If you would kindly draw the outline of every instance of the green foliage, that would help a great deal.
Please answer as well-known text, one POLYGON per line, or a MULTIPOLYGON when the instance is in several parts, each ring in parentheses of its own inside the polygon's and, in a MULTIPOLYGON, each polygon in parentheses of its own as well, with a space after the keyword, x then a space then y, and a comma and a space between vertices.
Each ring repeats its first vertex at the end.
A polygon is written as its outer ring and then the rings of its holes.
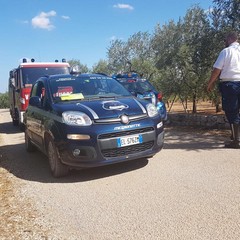
POLYGON ((108 57, 109 65, 109 69, 114 73, 132 71, 138 72, 141 76, 150 79, 156 70, 155 65, 153 61, 153 51, 151 41, 152 41, 152 37, 149 33, 145 32, 139 32, 129 37, 130 38, 125 42, 121 40, 116 40, 112 41, 107 53, 108 57))
POLYGON ((115 40, 111 42, 111 46, 109 47, 107 51, 109 66, 110 70, 114 73, 120 72, 124 72, 129 61, 129 51, 126 43, 121 40, 115 40))
POLYGON ((210 30, 210 24, 203 10, 197 6, 188 10, 186 15, 183 20, 179 19, 178 23, 170 21, 168 25, 158 26, 155 31, 153 41, 153 48, 156 54, 155 59, 156 65, 159 71, 161 71, 165 82, 161 82, 164 89, 169 97, 172 95, 179 96, 179 98, 185 100, 189 98, 194 102, 193 111, 196 112, 196 102, 199 97, 203 95, 204 92, 205 82, 208 77, 210 65, 208 59, 210 49, 208 47, 209 45, 207 35, 210 30))
POLYGON ((0 107, 1 109, 5 108, 9 108, 9 97, 7 92, 5 93, 0 93, 0 107))
POLYGON ((111 75, 112 73, 109 67, 109 66, 108 62, 104 60, 100 60, 98 63, 93 66, 93 70, 91 70, 95 73, 105 73, 103 74, 111 75))
POLYGON ((216 110, 220 103, 220 97, 217 87, 210 95, 206 90, 207 83, 211 73, 212 67, 220 51, 224 46, 223 40, 227 31, 240 30, 240 0, 213 0, 213 8, 207 12, 196 5, 186 11, 186 15, 181 19, 176 22, 172 20, 163 25, 157 24, 152 35, 147 32, 138 32, 129 37, 126 41, 117 39, 111 42, 107 50, 107 60, 101 60, 93 66, 93 72, 100 72, 110 75, 121 72, 134 71, 138 73, 144 78, 149 79, 157 89, 163 93, 165 101, 176 98, 185 102, 188 100, 193 100, 193 112, 197 112, 197 101, 203 99, 211 99, 216 105, 216 110))
POLYGON ((78 66, 81 73, 86 73, 90 71, 88 67, 86 66, 88 65, 81 64, 80 60, 72 59, 73 60, 69 60, 68 63, 69 63, 71 67, 78 66))
POLYGON ((220 30, 225 30, 223 29, 230 30, 234 30, 239 31, 240 29, 240 1, 238 0, 213 0, 213 3, 215 3, 215 7, 213 9, 212 14, 215 19, 217 18, 219 22, 220 26, 220 30))

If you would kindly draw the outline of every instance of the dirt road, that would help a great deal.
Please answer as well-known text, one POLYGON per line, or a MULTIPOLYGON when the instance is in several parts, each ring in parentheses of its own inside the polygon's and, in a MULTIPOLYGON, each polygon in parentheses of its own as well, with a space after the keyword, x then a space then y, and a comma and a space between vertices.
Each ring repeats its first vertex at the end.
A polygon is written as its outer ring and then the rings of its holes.
POLYGON ((48 166, 47 158, 39 152, 29 154, 24 149, 24 134, 12 126, 8 110, 0 110, 0 231, 0 239, 34 239, 73 240, 77 239, 90 240, 112 240, 116 239, 137 240, 172 240, 201 240, 211 239, 226 240, 240 240, 240 163, 239 150, 231 150, 222 148, 224 137, 223 133, 215 131, 208 132, 189 129, 166 129, 166 137, 164 149, 152 159, 135 161, 104 167, 79 171, 72 171, 68 177, 60 179, 55 179, 51 177, 48 166))

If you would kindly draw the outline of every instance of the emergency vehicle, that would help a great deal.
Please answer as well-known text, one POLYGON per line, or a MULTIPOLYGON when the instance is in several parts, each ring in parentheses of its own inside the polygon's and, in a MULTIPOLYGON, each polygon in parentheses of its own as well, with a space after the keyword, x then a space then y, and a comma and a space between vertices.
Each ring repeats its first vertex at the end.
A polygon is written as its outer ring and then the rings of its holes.
POLYGON ((35 62, 35 59, 28 60, 24 58, 18 67, 14 69, 9 72, 9 91, 10 113, 12 120, 14 126, 19 126, 22 131, 24 128, 23 119, 23 115, 27 107, 29 102, 29 98, 32 86, 40 77, 45 76, 59 74, 70 74, 70 67, 69 62, 68 64, 64 58, 61 63, 57 60, 54 62, 35 62))
POLYGON ((133 96, 116 80, 103 74, 74 74, 70 75, 54 75, 42 77, 33 85, 29 102, 29 106, 24 114, 25 132, 25 145, 28 152, 38 149, 48 156, 50 169, 54 177, 59 177, 67 175, 70 169, 78 169, 94 167, 106 165, 143 158, 151 158, 162 149, 164 142, 164 125, 161 117, 155 105, 143 99, 137 98, 133 96))

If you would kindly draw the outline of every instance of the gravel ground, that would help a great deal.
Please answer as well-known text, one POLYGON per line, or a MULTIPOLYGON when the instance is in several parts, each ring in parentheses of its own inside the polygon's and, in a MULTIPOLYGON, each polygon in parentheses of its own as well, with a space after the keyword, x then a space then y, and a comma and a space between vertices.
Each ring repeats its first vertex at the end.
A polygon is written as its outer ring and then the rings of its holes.
POLYGON ((0 110, 0 129, 0 224, 0 239, 15 239, 23 240, 27 239, 70 240, 113 240, 118 239, 139 240, 240 240, 240 167, 239 150, 222 149, 223 141, 229 132, 212 130, 207 132, 205 130, 185 128, 177 129, 166 129, 166 143, 163 150, 152 159, 136 161, 110 166, 80 171, 72 171, 68 177, 60 179, 55 179, 51 177, 46 157, 39 152, 28 154, 24 148, 24 135, 10 124, 8 111, 0 110))
MULTIPOLYGON (((36 210, 35 205, 26 193, 23 192, 24 186, 25 184, 17 178, 10 172, 1 166, 5 165, 8 161, 7 156, 1 148, 0 153, 0 240, 7 240, 14 239, 18 240, 29 239, 48 239, 48 228, 44 228, 39 220, 40 216, 36 210)), ((4 143, 3 139, 0 135, 0 145, 1 147, 4 143)))

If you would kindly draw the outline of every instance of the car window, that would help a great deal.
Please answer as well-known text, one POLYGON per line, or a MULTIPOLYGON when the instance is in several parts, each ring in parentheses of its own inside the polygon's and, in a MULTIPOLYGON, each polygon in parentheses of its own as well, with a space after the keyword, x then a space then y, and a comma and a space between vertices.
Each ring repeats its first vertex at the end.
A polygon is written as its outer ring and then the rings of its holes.
POLYGON ((36 96, 37 90, 37 83, 33 85, 31 93, 31 97, 34 96, 36 96))
POLYGON ((45 105, 46 101, 46 95, 44 83, 41 81, 39 81, 35 83, 32 88, 31 95, 30 97, 32 97, 36 96, 40 98, 41 103, 41 107, 43 107, 45 105))
POLYGON ((36 82, 37 79, 43 76, 58 74, 65 74, 69 73, 69 71, 68 67, 33 67, 29 68, 22 68, 22 78, 24 87, 29 86, 36 82))
POLYGON ((145 93, 143 92, 153 91, 154 89, 154 88, 149 82, 145 81, 128 81, 124 82, 121 82, 121 83, 128 91, 138 93, 145 93))
POLYGON ((137 81, 138 89, 142 91, 141 92, 151 91, 155 89, 153 87, 149 82, 145 81, 139 81, 138 83, 137 81))
POLYGON ((93 98, 107 96, 105 97, 116 96, 129 96, 130 94, 124 87, 115 80, 111 78, 104 76, 88 76, 75 76, 61 77, 57 76, 50 79, 50 88, 53 99, 58 101, 65 100, 82 100, 86 98, 90 99, 93 98))

